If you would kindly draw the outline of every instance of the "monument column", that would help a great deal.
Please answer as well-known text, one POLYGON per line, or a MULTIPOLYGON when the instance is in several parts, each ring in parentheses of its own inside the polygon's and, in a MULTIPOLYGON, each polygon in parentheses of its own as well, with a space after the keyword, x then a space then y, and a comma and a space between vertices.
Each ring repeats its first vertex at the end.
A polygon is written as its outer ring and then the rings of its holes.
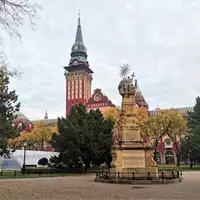
POLYGON ((135 100, 136 90, 136 83, 137 85, 136 79, 133 84, 134 73, 131 78, 128 75, 129 69, 129 65, 124 65, 121 69, 121 73, 122 79, 119 84, 118 88, 119 92, 122 97, 121 113, 120 114, 119 122, 117 126, 118 132, 118 144, 112 147, 112 153, 113 159, 111 171, 111 176, 116 177, 118 172, 122 175, 120 176, 126 178, 132 177, 133 172, 139 176, 143 176, 149 172, 153 177, 158 177, 158 171, 156 163, 153 158, 153 151, 154 149, 151 144, 148 144, 144 142, 141 136, 140 128, 139 123, 137 111, 138 107, 135 100))

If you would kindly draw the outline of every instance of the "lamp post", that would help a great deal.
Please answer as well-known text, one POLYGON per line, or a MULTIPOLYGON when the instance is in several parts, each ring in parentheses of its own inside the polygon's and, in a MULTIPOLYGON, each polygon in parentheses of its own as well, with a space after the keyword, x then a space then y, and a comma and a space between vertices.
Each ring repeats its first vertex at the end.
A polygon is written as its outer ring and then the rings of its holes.
POLYGON ((23 167, 23 172, 25 172, 25 165, 26 155, 26 151, 27 143, 26 140, 23 144, 24 150, 24 154, 23 167))

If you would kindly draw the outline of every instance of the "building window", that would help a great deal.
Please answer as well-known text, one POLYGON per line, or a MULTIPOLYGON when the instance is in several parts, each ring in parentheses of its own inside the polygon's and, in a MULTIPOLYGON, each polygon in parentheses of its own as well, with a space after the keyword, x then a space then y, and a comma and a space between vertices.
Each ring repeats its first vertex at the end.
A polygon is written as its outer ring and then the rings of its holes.
POLYGON ((80 79, 79 82, 79 98, 82 98, 82 79, 80 79))
POLYGON ((165 139, 165 148, 172 148, 172 142, 170 138, 166 138, 168 139, 165 139))
POLYGON ((68 80, 68 92, 67 90, 68 95, 68 99, 70 99, 70 88, 71 90, 70 86, 70 82, 68 80))
POLYGON ((165 163, 168 164, 173 164, 171 165, 175 164, 175 162, 174 153, 171 151, 166 151, 165 154, 165 163))
POLYGON ((72 80, 72 99, 74 99, 74 80, 72 80))

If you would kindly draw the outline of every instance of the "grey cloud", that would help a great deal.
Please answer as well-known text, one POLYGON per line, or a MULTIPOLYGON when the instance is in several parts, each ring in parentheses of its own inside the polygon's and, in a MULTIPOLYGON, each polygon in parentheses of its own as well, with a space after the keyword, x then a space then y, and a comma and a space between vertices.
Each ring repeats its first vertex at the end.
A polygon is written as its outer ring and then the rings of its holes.
POLYGON ((68 64, 70 57, 70 50, 75 37, 77 22, 77 9, 82 8, 81 19, 83 32, 84 42, 88 49, 88 58, 90 65, 94 72, 93 89, 100 88, 116 105, 120 105, 121 99, 118 93, 117 88, 120 78, 118 74, 119 66, 125 63, 129 63, 136 74, 139 84, 143 93, 151 108, 155 108, 158 104, 162 107, 187 106, 192 106, 196 97, 199 93, 200 82, 198 82, 200 73, 199 69, 200 57, 200 25, 199 21, 200 15, 200 2, 196 1, 172 1, 165 2, 155 1, 130 1, 126 3, 122 1, 115 1, 115 6, 113 6, 113 1, 96 1, 90 2, 86 0, 73 2, 62 0, 57 1, 51 0, 40 0, 39 2, 43 8, 39 13, 41 19, 37 21, 36 31, 32 31, 27 23, 21 30, 23 38, 21 43, 6 36, 4 44, 6 53, 9 59, 11 67, 19 67, 24 73, 23 78, 12 80, 11 85, 18 93, 22 106, 21 111, 32 119, 42 118, 46 109, 48 109, 49 116, 53 118, 61 115, 65 116, 65 80, 63 66, 68 64))

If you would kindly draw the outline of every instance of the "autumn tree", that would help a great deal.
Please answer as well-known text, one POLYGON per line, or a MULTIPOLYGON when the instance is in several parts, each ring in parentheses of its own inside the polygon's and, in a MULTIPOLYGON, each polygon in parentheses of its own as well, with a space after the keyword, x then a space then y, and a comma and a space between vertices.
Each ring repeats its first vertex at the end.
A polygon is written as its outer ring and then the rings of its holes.
POLYGON ((144 133, 146 131, 147 134, 150 134, 155 141, 155 153, 157 152, 157 148, 159 140, 162 136, 166 135, 171 139, 175 146, 176 150, 177 162, 177 166, 181 165, 180 164, 180 157, 181 153, 180 148, 180 142, 181 136, 185 134, 187 130, 187 123, 183 118, 182 116, 177 110, 173 109, 168 109, 170 110, 162 110, 156 115, 149 117, 149 118, 144 124, 142 128, 144 133))
POLYGON ((118 121, 119 120, 120 110, 116 108, 112 107, 108 108, 107 108, 102 111, 102 112, 104 119, 112 119, 114 121, 118 121))
POLYGON ((141 129, 143 137, 147 136, 148 137, 151 139, 153 139, 154 151, 154 160, 157 161, 157 150, 160 138, 164 135, 162 127, 162 123, 160 121, 160 117, 159 115, 149 116, 148 120, 143 121, 143 123, 141 123, 141 129))
POLYGON ((36 145, 36 139, 34 135, 33 135, 31 131, 24 131, 20 132, 20 135, 12 139, 9 139, 9 147, 12 149, 21 149, 23 147, 23 143, 26 141, 27 142, 27 146, 26 148, 30 150, 32 149, 37 150, 36 145))
POLYGON ((27 143, 27 148, 29 149, 42 150, 44 143, 48 143, 51 142, 52 138, 52 137, 55 133, 56 136, 58 133, 57 126, 49 126, 45 124, 43 120, 41 120, 36 123, 32 131, 22 131, 18 137, 9 140, 9 144, 11 148, 18 149, 22 147, 23 146, 23 142, 26 141, 27 143))

